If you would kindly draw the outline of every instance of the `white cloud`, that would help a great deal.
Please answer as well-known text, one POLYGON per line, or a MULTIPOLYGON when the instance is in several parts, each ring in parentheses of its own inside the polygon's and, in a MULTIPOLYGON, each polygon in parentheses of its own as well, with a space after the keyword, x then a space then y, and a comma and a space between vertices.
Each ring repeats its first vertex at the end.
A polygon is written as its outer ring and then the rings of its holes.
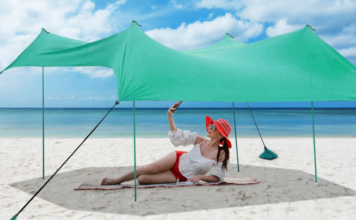
MULTIPOLYGON (((225 0, 218 1, 210 0, 202 0, 196 3, 196 8, 208 8, 206 9, 216 8, 232 10, 236 10, 236 16, 243 20, 265 24, 272 23, 272 27, 266 29, 267 36, 274 36, 295 30, 308 24, 312 26, 316 31, 315 33, 333 47, 341 51, 346 51, 346 49, 356 46, 356 1, 350 0, 307 0, 303 1, 287 0, 225 0)), ((348 52, 343 54, 350 54, 348 52)))
POLYGON ((220 0, 219 1, 213 0, 202 0, 196 4, 196 7, 201 8, 206 8, 210 9, 214 8, 231 9, 238 9, 244 5, 240 2, 242 1, 238 1, 220 0))
POLYGON ((170 0, 170 1, 173 5, 174 8, 179 9, 183 9, 183 5, 182 4, 178 4, 176 0, 170 0))
POLYGON ((345 57, 349 57, 356 56, 356 47, 350 47, 352 48, 342 49, 338 51, 340 54, 341 54, 345 57))
POLYGON ((286 20, 283 19, 279 21, 273 26, 271 26, 266 29, 266 32, 267 36, 272 37, 283 34, 295 31, 300 29, 303 28, 303 25, 288 25, 286 21, 286 20))
POLYGON ((249 38, 257 36, 262 33, 263 29, 263 25, 261 24, 241 20, 230 14, 226 12, 225 16, 218 17, 211 21, 207 21, 203 22, 197 21, 193 23, 189 24, 182 23, 177 29, 166 28, 158 29, 151 30, 146 32, 149 36, 161 43, 169 47, 180 50, 185 50, 192 49, 208 45, 212 43, 222 39, 226 32, 228 32, 235 37, 235 39, 242 42, 246 42, 249 38))
POLYGON ((231 9, 236 11, 236 15, 242 19, 246 19, 257 22, 270 22, 275 23, 284 18, 289 24, 300 24, 305 25, 308 23, 316 27, 323 29, 337 24, 342 25, 355 19, 356 2, 349 0, 306 0, 302 2, 293 0, 223 0, 219 1, 209 0, 202 0, 196 3, 196 8, 219 8, 231 10, 231 9))
POLYGON ((117 8, 126 2, 126 0, 121 0, 111 4, 108 4, 106 8, 102 9, 95 9, 95 4, 89 0, 65 0, 57 1, 35 0, 28 1, 18 0, 2 0, 0 3, 0 67, 1 71, 14 60, 35 38, 40 32, 42 27, 50 32, 67 37, 89 41, 96 40, 111 33, 116 28, 115 23, 110 17, 117 8))
POLYGON ((271 22, 275 23, 284 18, 290 24, 296 24, 303 25, 310 24, 314 28, 320 32, 325 31, 338 25, 344 26, 347 23, 355 20, 356 2, 347 0, 306 0, 302 2, 291 0, 281 0, 267 1, 249 0, 251 1, 244 0, 244 8, 236 13, 244 19, 248 19, 253 21, 266 22, 271 22))
POLYGON ((75 99, 75 96, 70 96, 72 97, 68 97, 67 99, 75 99))
POLYGON ((354 23, 342 28, 342 29, 340 32, 336 33, 325 34, 321 36, 320 37, 329 44, 335 47, 342 48, 349 47, 350 45, 355 46, 356 46, 356 22, 354 22, 354 23))

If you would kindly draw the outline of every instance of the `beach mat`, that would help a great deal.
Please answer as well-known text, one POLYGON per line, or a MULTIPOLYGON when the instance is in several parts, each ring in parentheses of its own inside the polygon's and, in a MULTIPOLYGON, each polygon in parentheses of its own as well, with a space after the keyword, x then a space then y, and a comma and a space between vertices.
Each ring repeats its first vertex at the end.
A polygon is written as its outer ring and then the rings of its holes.
MULTIPOLYGON (((172 183, 155 184, 145 185, 137 185, 136 187, 140 189, 146 188, 167 187, 171 188, 174 187, 200 186, 204 186, 223 185, 229 184, 240 185, 255 184, 260 183, 251 177, 244 177, 242 178, 224 178, 224 181, 212 182, 208 182, 200 181, 195 185, 185 185, 184 182, 172 183)), ((103 185, 105 186, 95 183, 84 183, 74 190, 112 190, 126 188, 135 188, 134 181, 129 181, 127 182, 123 182, 122 184, 114 185, 103 185)))

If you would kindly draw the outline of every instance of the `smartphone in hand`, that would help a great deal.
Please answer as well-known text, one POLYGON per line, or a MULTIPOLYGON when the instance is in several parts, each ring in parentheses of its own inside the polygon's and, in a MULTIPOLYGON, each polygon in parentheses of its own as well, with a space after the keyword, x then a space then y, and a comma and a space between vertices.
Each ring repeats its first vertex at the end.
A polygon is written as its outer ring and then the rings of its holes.
POLYGON ((179 101, 177 104, 177 105, 174 110, 171 110, 172 113, 176 113, 175 112, 182 102, 183 101, 179 101))

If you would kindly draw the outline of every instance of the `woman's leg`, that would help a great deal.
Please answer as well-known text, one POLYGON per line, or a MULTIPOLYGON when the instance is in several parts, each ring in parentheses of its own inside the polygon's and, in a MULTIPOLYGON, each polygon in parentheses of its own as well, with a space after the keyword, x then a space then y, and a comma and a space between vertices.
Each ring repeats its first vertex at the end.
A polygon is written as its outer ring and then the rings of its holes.
POLYGON ((139 183, 140 184, 152 184, 169 183, 175 183, 176 181, 176 179, 170 170, 160 173, 151 175, 140 175, 137 180, 139 183))
MULTIPOLYGON (((150 164, 138 167, 137 166, 136 173, 136 178, 137 178, 141 175, 151 175, 161 173, 170 170, 174 165, 176 161, 176 152, 174 151, 162 158, 150 164)), ((107 185, 118 184, 122 182, 127 181, 134 179, 134 170, 131 171, 117 178, 105 178, 103 179, 101 184, 103 185, 107 185)))

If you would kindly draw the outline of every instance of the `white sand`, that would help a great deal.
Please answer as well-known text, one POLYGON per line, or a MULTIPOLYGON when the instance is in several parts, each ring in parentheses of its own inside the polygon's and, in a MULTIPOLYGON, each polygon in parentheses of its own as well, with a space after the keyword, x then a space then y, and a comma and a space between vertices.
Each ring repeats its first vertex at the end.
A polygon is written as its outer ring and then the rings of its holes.
MULTIPOLYGON (((268 147, 278 154, 279 158, 272 161, 261 160, 257 157, 263 152, 263 146, 258 138, 238 139, 239 148, 240 172, 237 172, 235 146, 231 151, 231 160, 227 177, 238 177, 251 176, 262 183, 253 185, 235 185, 194 187, 138 189, 137 202, 134 201, 134 189, 124 189, 109 191, 73 191, 83 182, 100 182, 102 178, 117 176, 133 167, 133 139, 89 139, 22 213, 17 219, 135 219, 279 219, 356 219, 356 138, 316 138, 318 179, 318 185, 314 181, 313 138, 265 138, 268 147)), ((20 210, 45 181, 42 177, 42 139, 29 139, 1 138, 0 143, 0 219, 9 219, 20 210)), ((80 143, 82 139, 46 139, 46 181, 80 143)), ((167 137, 163 139, 137 139, 137 165, 143 165, 160 158, 175 149, 167 137)), ((177 147, 181 150, 190 150, 192 147, 177 147)))

